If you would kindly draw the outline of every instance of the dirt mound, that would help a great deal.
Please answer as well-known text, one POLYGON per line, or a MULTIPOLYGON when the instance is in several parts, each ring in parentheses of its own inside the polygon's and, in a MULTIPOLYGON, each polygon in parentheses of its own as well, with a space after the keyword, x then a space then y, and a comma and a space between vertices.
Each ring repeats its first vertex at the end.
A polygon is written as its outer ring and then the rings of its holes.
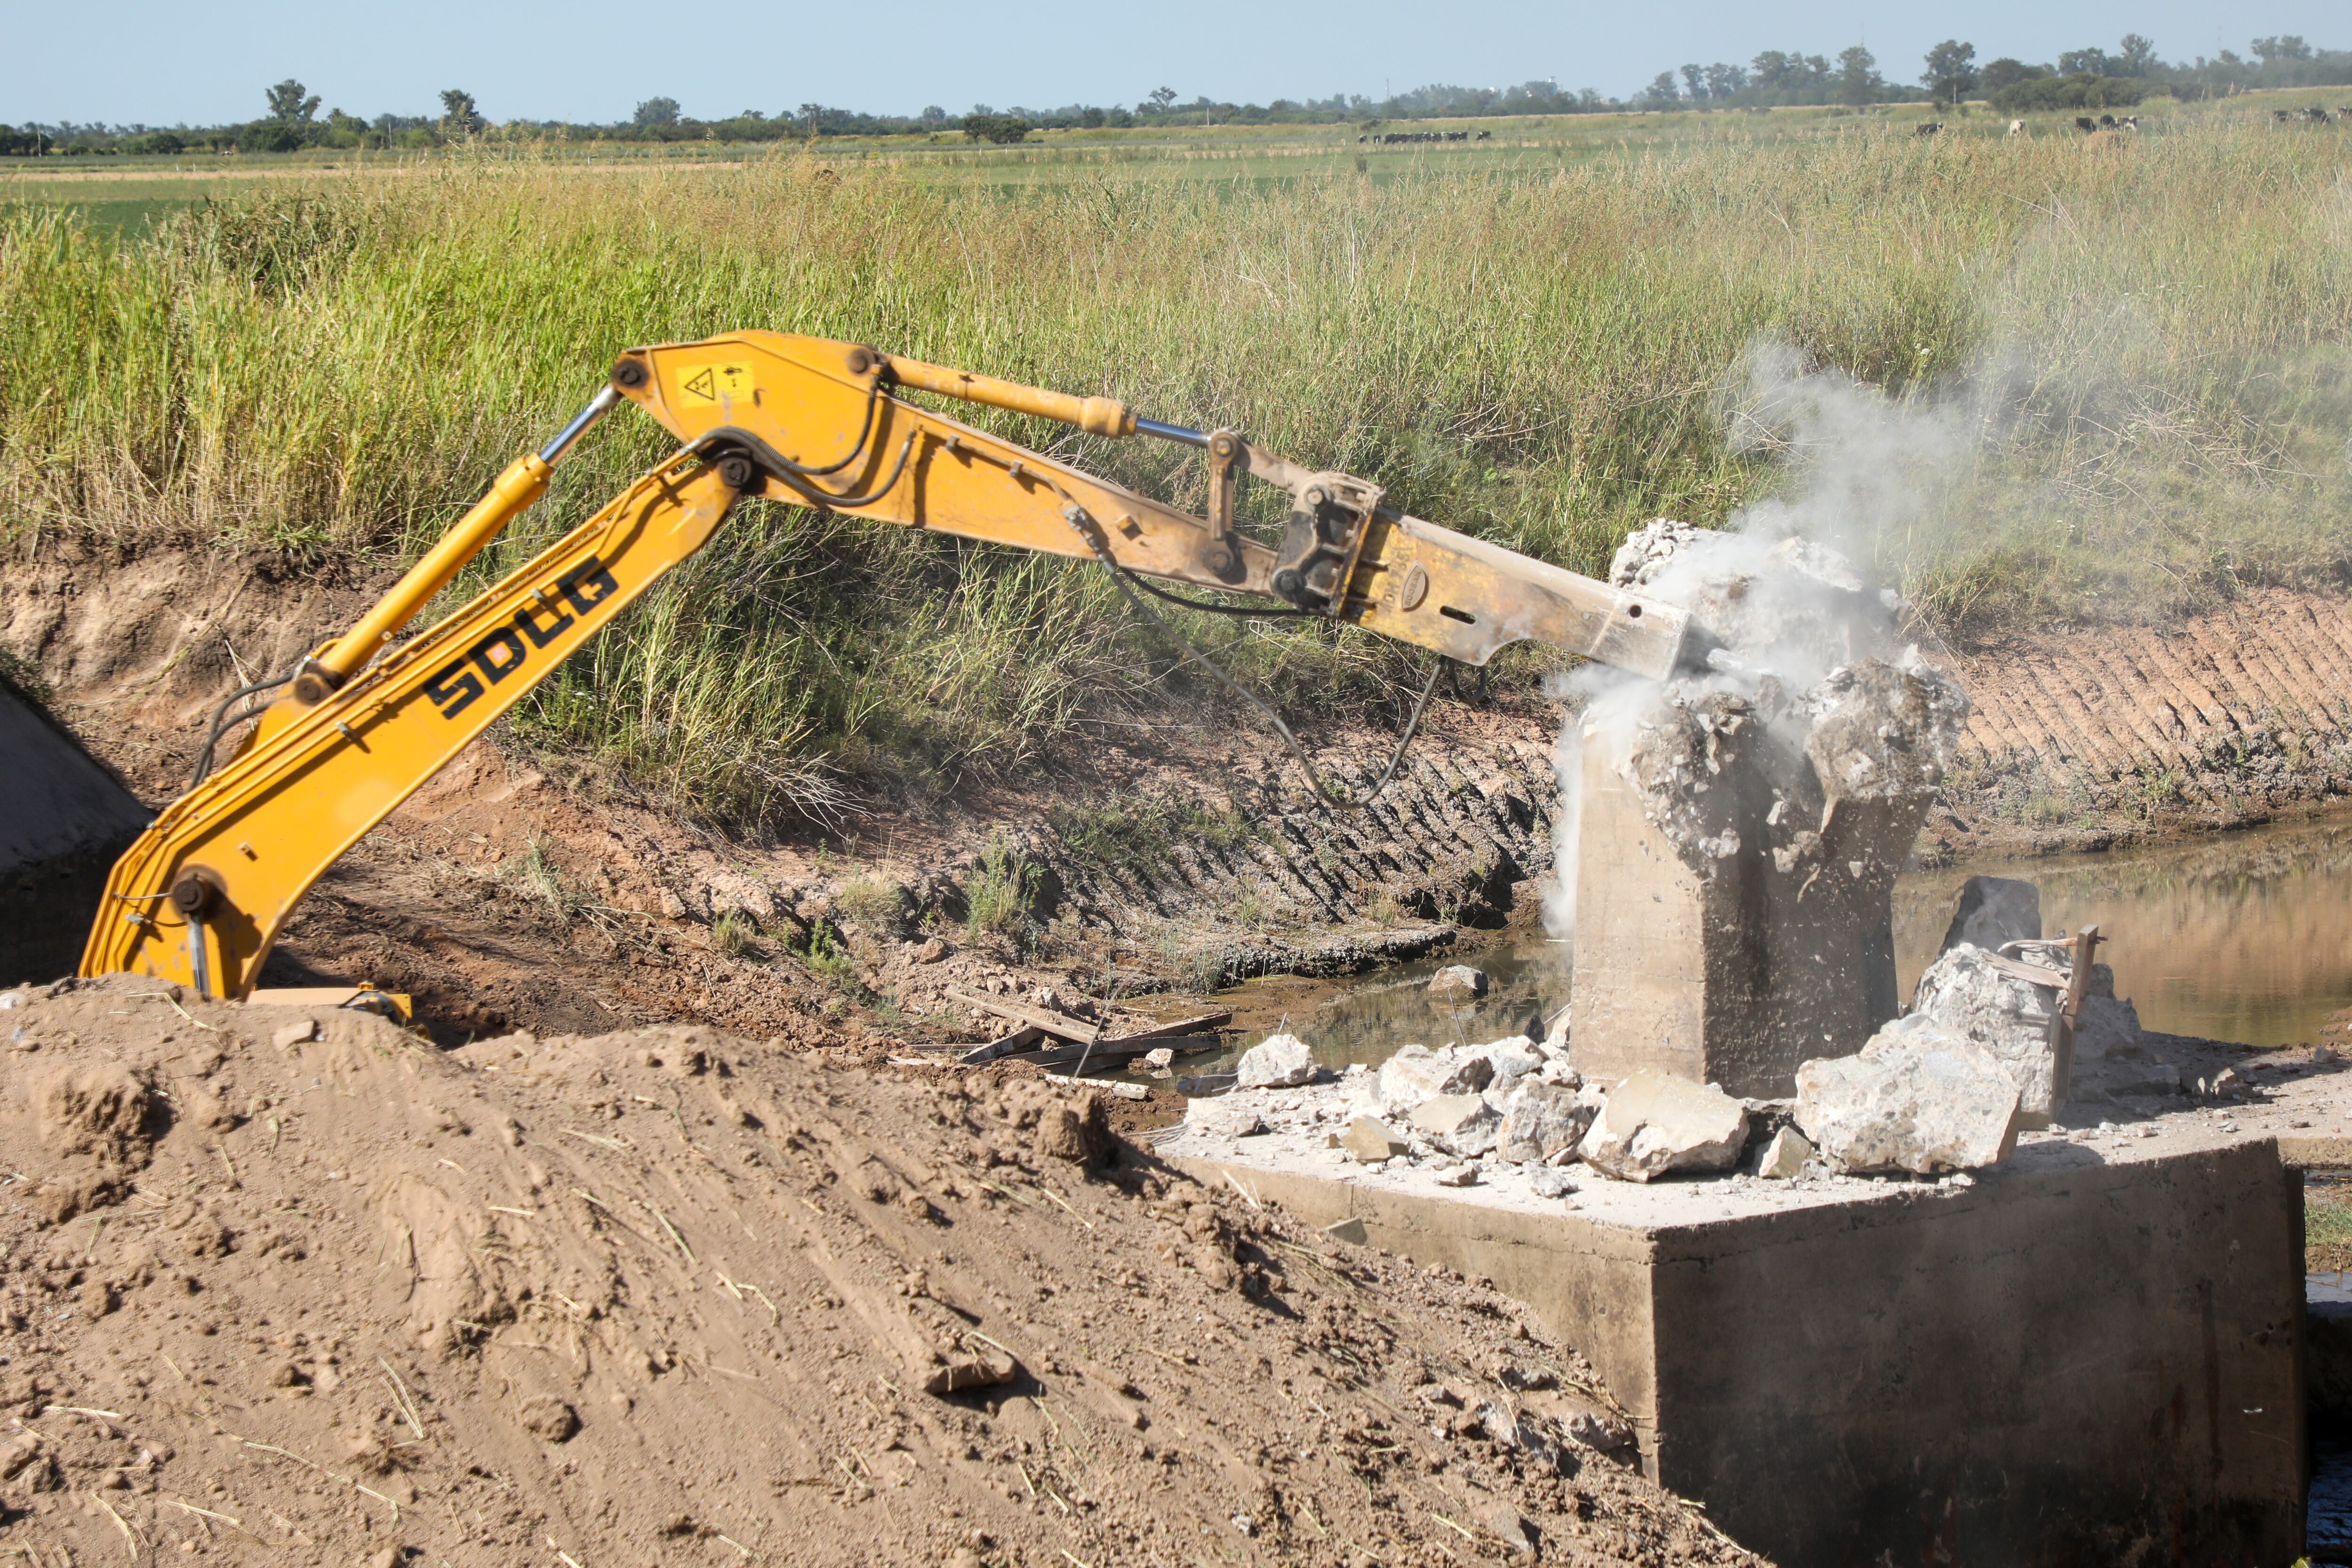
POLYGON ((1623 1420, 1582 1361, 1514 1304, 1199 1186, 1108 1135, 1097 1102, 1042 1082, 889 1075, 688 1028, 547 1040, 514 1034, 445 1054, 368 1015, 203 1004, 149 981, 117 979, 0 998, 0 1168, 17 1173, 0 1225, 6 1360, 0 1367, 0 1542, 61 1563, 153 1557, 318 1563, 1444 1563, 1510 1552, 1570 1563, 1753 1562, 1619 1462, 1623 1420))

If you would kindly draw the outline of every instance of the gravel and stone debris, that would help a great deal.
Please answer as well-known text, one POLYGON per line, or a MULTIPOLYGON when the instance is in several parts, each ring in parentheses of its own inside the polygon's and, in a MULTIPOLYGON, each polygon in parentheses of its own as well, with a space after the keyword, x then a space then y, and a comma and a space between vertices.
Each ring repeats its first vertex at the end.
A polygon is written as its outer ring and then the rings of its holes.
POLYGON ((2017 1088, 2021 1127, 2047 1127, 2063 1099, 2064 1089, 2053 1040, 2053 1022, 2062 999, 2057 993, 1998 967, 1993 953, 1965 942, 1944 952, 1922 975, 1914 996, 1912 1017, 1931 1017, 1942 1029, 1976 1043, 1999 1062, 2017 1088))
POLYGON ((1795 1122, 1825 1158, 1845 1171, 1929 1174, 1984 1167, 2006 1159, 2015 1145, 2020 1122, 2020 1094, 2009 1064, 1969 1037, 1945 1027, 1932 1016, 1915 1013, 1885 1027, 1857 1056, 1808 1061, 1799 1070, 1795 1122))
POLYGON ((1814 1157, 1816 1152, 1813 1145, 1794 1126, 1782 1126, 1775 1132, 1765 1146, 1756 1174, 1769 1179, 1792 1180, 1802 1175, 1807 1162, 1814 1157))
POLYGON ((1728 1171, 1738 1163, 1748 1133, 1748 1113, 1743 1103, 1715 1086, 1699 1084, 1645 1068, 1611 1090, 1577 1149, 1583 1162, 1619 1178, 1643 1183, 1675 1171, 1728 1171))
POLYGON ((1237 1088, 1294 1087, 1314 1082, 1319 1071, 1307 1042, 1294 1035, 1276 1033, 1244 1053, 1237 1065, 1237 1088))

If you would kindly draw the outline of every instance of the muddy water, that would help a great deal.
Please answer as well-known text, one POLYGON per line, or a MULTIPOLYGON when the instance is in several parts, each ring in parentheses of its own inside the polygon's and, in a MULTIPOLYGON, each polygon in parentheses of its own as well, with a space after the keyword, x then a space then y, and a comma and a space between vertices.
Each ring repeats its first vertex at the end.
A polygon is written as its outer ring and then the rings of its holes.
MULTIPOLYGON (((2276 826, 2101 854, 1960 865, 1910 873, 1898 882, 1894 906, 1899 986, 1906 996, 1939 946, 1957 891, 1971 873, 2015 876, 2040 884, 2045 929, 2053 934, 2096 923, 2108 942, 2100 951, 2116 967, 2118 994, 2134 999, 2148 1029, 2266 1045, 2310 1040, 2331 1013, 2352 1003, 2352 817, 2276 826)), ((1438 957, 1337 983, 1274 977, 1223 992, 1218 1000, 1234 1009, 1243 1048, 1283 1027, 1308 1040, 1328 1065, 1381 1061, 1402 1043, 1488 1040, 1516 1030, 1538 1011, 1549 1019, 1568 1004, 1571 947, 1563 942, 1529 939, 1454 958, 1438 957), (1433 973, 1450 961, 1471 961, 1490 976, 1490 995, 1474 1009, 1436 1009, 1423 989, 1433 973)), ((1188 1060, 1186 1072, 1231 1065, 1233 1054, 1188 1060)))

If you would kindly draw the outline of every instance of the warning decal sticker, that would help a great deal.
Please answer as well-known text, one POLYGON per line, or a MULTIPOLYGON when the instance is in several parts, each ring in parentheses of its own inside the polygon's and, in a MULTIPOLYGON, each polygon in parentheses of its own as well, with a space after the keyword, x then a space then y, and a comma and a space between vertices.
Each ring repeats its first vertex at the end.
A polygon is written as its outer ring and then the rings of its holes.
POLYGON ((753 393, 753 379, 750 367, 740 364, 705 365, 685 372, 680 389, 689 397, 706 402, 725 402, 751 399, 753 393))

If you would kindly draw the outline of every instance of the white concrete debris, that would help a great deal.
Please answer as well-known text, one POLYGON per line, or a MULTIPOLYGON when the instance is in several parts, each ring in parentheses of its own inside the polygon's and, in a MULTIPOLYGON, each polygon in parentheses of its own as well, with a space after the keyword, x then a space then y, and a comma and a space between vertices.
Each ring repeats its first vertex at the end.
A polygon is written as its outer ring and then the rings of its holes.
POLYGON ((1578 1156, 1607 1175, 1643 1183, 1673 1170, 1722 1171, 1736 1165, 1746 1137, 1748 1115, 1743 1103, 1715 1086, 1697 1084, 1645 1068, 1612 1088, 1578 1147, 1578 1156))
POLYGON ((2020 1121, 2020 1092, 2008 1065, 1975 1041, 1920 1012, 1885 1025, 1856 1056, 1808 1061, 1798 1069, 1795 1122, 1829 1164, 1850 1174, 1906 1170, 1921 1175, 1991 1166, 2013 1150, 2020 1121))
POLYGON ((1467 965, 1452 965, 1439 970, 1427 985, 1427 993, 1432 999, 1443 1003, 1466 1003, 1485 996, 1489 982, 1484 972, 1467 965))
POLYGON ((1484 1057, 1492 1066, 1492 1077, 1486 1088, 1492 1094, 1507 1094, 1522 1079, 1543 1069, 1548 1059, 1545 1053, 1524 1036, 1513 1035, 1476 1047, 1469 1054, 1484 1057))
POLYGON ((2006 942, 2041 938, 2042 929, 2038 885, 2028 881, 1985 876, 1970 876, 1955 899, 1954 914, 1938 953, 1967 944, 1997 952, 2006 942))
POLYGON ((1256 1105, 1220 1097, 1201 1097, 1187 1101, 1184 1122, 1187 1129, 1213 1136, 1231 1139, 1259 1135, 1269 1130, 1256 1105))
POLYGON ((1528 1178, 1529 1190, 1537 1197, 1550 1198, 1567 1197, 1577 1190, 1575 1183, 1566 1171, 1552 1166, 1543 1166, 1535 1170, 1528 1178))
POLYGON ((1587 1133, 1598 1108, 1580 1103, 1577 1087, 1570 1083, 1527 1082, 1517 1086, 1509 1098, 1496 1135, 1496 1155, 1498 1159, 1514 1164, 1538 1163, 1577 1145, 1587 1133))
POLYGON ((1432 1177, 1439 1186, 1467 1187, 1477 1184, 1480 1172, 1478 1162, 1471 1160, 1461 1164, 1441 1166, 1431 1172, 1432 1177))
POLYGON ((1307 1042, 1292 1034, 1271 1035, 1242 1055, 1237 1065, 1237 1087, 1244 1089, 1303 1085, 1315 1082, 1318 1070, 1307 1042))
POLYGON ((1783 1126, 1776 1132, 1765 1147, 1757 1175, 1767 1179, 1793 1179, 1801 1174, 1804 1165, 1816 1152, 1813 1145, 1794 1126, 1783 1126))
POLYGON ((1919 977, 1911 1016, 1930 1018, 1939 1026, 1984 1048, 2000 1064, 2018 1088, 2020 1127, 2046 1127, 2063 1100, 2050 1025, 2061 1000, 2054 991, 2017 977, 1993 966, 1991 953, 1964 943, 1942 954, 1919 977))
POLYGON ((1494 1147, 1496 1130, 1502 1119, 1496 1108, 1480 1093, 1438 1095, 1420 1103, 1407 1118, 1413 1128, 1428 1135, 1432 1141, 1454 1154, 1467 1156, 1484 1154, 1494 1147))
POLYGON ((2078 1064, 2126 1059, 2138 1055, 2145 1035, 2133 1001, 2094 996, 2085 998, 2076 1023, 2074 1038, 2075 1060, 2078 1064))
POLYGON ((1374 1117, 1359 1115, 1353 1119, 1346 1132, 1339 1135, 1339 1147, 1363 1163, 1376 1163, 1407 1155, 1410 1146, 1402 1134, 1385 1122, 1374 1117))
POLYGON ((1382 1065, 1373 1083, 1372 1093, 1380 1108, 1388 1115, 1403 1115, 1425 1099, 1443 1094, 1478 1093, 1494 1079, 1494 1064, 1482 1055, 1458 1059, 1417 1045, 1406 1045, 1382 1065))

